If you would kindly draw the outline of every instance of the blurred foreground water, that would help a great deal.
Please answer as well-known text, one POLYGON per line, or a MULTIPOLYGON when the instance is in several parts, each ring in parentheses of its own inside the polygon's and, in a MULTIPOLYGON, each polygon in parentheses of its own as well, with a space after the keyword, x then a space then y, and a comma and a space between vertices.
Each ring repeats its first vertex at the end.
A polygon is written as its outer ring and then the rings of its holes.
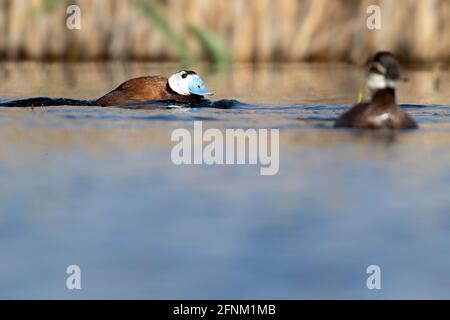
MULTIPOLYGON (((216 99, 236 99, 249 104, 227 110, 209 109, 174 109, 134 110, 86 107, 0 108, 0 298, 170 298, 174 299, 219 298, 365 298, 450 298, 450 258, 447 253, 450 237, 450 105, 449 72, 408 70, 410 81, 399 88, 399 101, 420 124, 421 130, 390 135, 332 129, 333 119, 352 104, 365 75, 365 70, 345 65, 298 64, 270 65, 237 65, 227 72, 211 73, 205 68, 198 69, 216 99), (193 120, 203 120, 204 128, 280 128, 280 170, 276 176, 259 176, 259 166, 243 165, 217 166, 175 166, 170 160, 172 131, 177 128, 193 129, 193 120), (82 273, 82 291, 66 290, 66 267, 73 264, 80 265, 82 273), (382 272, 382 290, 366 289, 366 267, 373 264, 380 265, 382 272)), ((128 78, 149 74, 169 74, 179 69, 174 64, 125 64, 121 63, 64 65, 58 64, 0 64, 0 99, 46 96, 87 99, 99 97, 128 78)))

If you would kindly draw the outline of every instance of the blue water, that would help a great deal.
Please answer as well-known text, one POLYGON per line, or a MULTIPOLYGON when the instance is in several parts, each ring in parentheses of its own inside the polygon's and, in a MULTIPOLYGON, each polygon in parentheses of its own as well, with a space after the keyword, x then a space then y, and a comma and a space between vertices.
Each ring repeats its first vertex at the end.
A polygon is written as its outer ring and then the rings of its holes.
MULTIPOLYGON (((333 121, 353 103, 366 73, 365 69, 347 65, 283 64, 237 65, 222 73, 209 72, 207 66, 195 68, 214 95, 212 99, 231 103, 231 108, 194 108, 148 105, 148 109, 130 108, 101 108, 89 106, 58 106, 38 108, 0 108, 0 298, 55 298, 68 299, 91 298, 187 299, 206 298, 332 298, 378 299, 383 298, 450 298, 450 259, 447 254, 450 238, 450 111, 448 71, 406 70, 410 81, 398 87, 398 101, 420 125, 420 130, 390 133, 364 132, 333 129, 333 121), (280 129, 280 163, 278 175, 260 176, 260 165, 174 165, 171 160, 172 131, 181 127, 192 131, 194 121, 202 121, 204 128, 269 128, 280 129), (381 290, 368 290, 366 269, 370 264, 381 267, 381 290), (81 290, 68 290, 66 268, 70 265, 81 266, 81 290)), ((70 64, 1 63, 0 97, 3 101, 38 96, 96 99, 131 77, 154 74, 168 75, 180 69, 178 65, 155 63, 92 63, 70 64)))
POLYGON ((450 258, 447 253, 450 240, 450 107, 443 105, 404 105, 405 109, 421 126, 421 130, 388 134, 332 129, 333 120, 350 106, 344 105, 307 105, 275 106, 235 105, 233 109, 192 108, 136 110, 92 107, 0 108, 0 298, 142 298, 146 299, 251 298, 279 299, 318 298, 450 298, 450 258), (244 165, 217 166, 195 165, 175 166, 169 157, 173 144, 169 136, 175 128, 192 129, 193 120, 201 120, 206 128, 280 128, 280 170, 276 176, 260 176, 258 166, 244 165), (80 265, 82 274, 82 290, 66 290, 66 267, 73 264, 80 265), (382 290, 368 290, 366 268, 372 264, 380 265, 382 273, 382 290))

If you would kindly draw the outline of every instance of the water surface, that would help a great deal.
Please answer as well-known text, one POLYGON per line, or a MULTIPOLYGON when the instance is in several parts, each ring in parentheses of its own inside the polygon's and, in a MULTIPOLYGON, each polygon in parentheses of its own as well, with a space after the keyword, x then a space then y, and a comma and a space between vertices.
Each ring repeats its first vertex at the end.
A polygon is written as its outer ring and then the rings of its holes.
MULTIPOLYGON (((225 72, 211 73, 205 66, 198 69, 216 99, 236 99, 246 103, 227 110, 208 108, 157 108, 150 110, 72 106, 33 108, 0 108, 0 298, 191 298, 263 298, 267 299, 330 298, 450 298, 450 257, 447 253, 450 240, 450 122, 449 72, 434 70, 408 70, 409 82, 400 86, 398 93, 399 101, 421 126, 421 130, 391 134, 332 129, 333 120, 353 103, 365 73, 364 69, 343 65, 311 64, 287 64, 283 65, 237 65, 225 72), (280 170, 276 176, 261 176, 257 166, 175 166, 170 159, 172 131, 177 128, 192 128, 194 120, 202 120, 205 128, 280 128, 280 170), (382 290, 372 292, 366 288, 366 267, 374 263, 382 268, 382 290), (82 291, 66 290, 66 266, 78 264, 82 271, 82 291)), ((148 63, 62 64, 4 63, 0 65, 0 99, 46 96, 88 99, 99 97, 128 78, 149 74, 168 74, 178 70, 177 65, 148 63)))

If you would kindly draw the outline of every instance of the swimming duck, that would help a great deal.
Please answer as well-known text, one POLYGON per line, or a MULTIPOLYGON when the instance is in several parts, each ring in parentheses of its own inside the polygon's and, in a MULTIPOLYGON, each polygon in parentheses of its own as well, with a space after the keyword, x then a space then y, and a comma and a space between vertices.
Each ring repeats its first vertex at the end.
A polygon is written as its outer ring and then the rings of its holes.
POLYGON ((173 100, 186 103, 194 103, 200 101, 204 95, 213 95, 207 90, 203 81, 194 71, 185 70, 176 73, 168 78, 160 76, 150 76, 131 79, 123 83, 114 90, 108 93, 102 97, 96 100, 96 104, 103 107, 125 105, 144 102, 162 100, 173 100))
POLYGON ((401 72, 399 63, 391 53, 387 52, 378 52, 371 61, 366 85, 371 95, 371 102, 358 104, 340 116, 335 123, 335 127, 342 127, 368 129, 380 129, 384 128, 395 129, 411 129, 418 128, 416 123, 400 106, 396 104, 395 89, 397 82, 400 80, 406 81, 406 77, 401 72))

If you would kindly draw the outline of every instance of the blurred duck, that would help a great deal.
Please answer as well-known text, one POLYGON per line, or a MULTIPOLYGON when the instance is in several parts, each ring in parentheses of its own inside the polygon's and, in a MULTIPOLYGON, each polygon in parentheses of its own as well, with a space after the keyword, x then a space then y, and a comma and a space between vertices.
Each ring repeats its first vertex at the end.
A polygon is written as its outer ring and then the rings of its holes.
POLYGON ((204 95, 213 95, 206 88, 200 77, 193 71, 180 71, 167 78, 159 76, 150 76, 137 78, 126 81, 114 90, 108 93, 96 101, 96 104, 103 107, 110 106, 128 105, 130 104, 161 100, 173 100, 185 103, 194 103, 200 101, 204 95))
POLYGON ((401 72, 399 63, 391 53, 387 52, 378 52, 374 57, 370 65, 369 73, 367 79, 367 87, 371 95, 371 102, 358 104, 340 116, 335 123, 335 127, 359 128, 364 129, 381 129, 385 128, 392 129, 413 129, 418 127, 414 120, 396 104, 395 89, 397 82, 400 80, 407 81, 401 72))

